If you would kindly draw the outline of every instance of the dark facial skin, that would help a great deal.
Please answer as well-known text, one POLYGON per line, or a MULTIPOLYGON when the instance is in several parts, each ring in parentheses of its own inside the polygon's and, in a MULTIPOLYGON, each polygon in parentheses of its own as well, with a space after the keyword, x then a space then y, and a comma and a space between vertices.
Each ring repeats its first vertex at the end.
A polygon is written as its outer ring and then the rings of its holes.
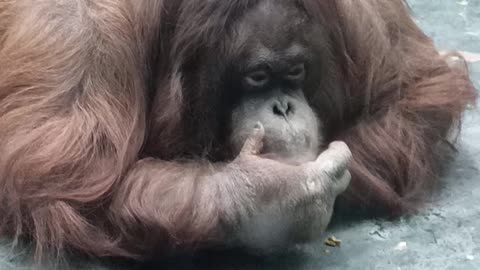
POLYGON ((254 125, 258 122, 262 123, 265 129, 264 147, 261 154, 273 155, 277 158, 299 163, 314 160, 318 155, 323 137, 321 130, 322 126, 320 120, 309 105, 304 94, 304 90, 310 77, 311 71, 321 69, 320 59, 312 57, 313 53, 310 47, 317 45, 307 43, 307 37, 312 28, 307 23, 307 19, 294 8, 271 1, 265 1, 245 16, 234 33, 233 43, 236 48, 231 50, 238 54, 236 62, 234 81, 231 85, 240 96, 233 111, 231 124, 232 130, 230 141, 235 153, 238 153, 254 125))

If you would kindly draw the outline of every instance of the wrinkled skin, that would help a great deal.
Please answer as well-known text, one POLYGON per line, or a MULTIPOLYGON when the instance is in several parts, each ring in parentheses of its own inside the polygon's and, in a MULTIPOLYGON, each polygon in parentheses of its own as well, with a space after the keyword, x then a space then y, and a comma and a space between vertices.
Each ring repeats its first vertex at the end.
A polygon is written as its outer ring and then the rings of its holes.
POLYGON ((327 226, 331 217, 335 200, 348 186, 351 177, 347 168, 352 154, 344 142, 334 142, 315 160, 298 165, 287 166, 274 160, 264 159, 256 155, 261 149, 264 130, 261 125, 257 125, 255 132, 247 141, 239 155, 228 167, 232 170, 245 171, 241 168, 251 168, 250 172, 232 174, 239 176, 235 181, 237 195, 241 194, 242 201, 238 203, 243 206, 240 212, 233 213, 232 220, 238 219, 238 226, 235 231, 238 240, 247 247, 266 252, 281 248, 294 243, 300 243, 315 239, 320 236, 327 226), (272 176, 259 175, 257 173, 266 173, 272 176), (269 181, 258 181, 258 179, 268 179, 269 181))

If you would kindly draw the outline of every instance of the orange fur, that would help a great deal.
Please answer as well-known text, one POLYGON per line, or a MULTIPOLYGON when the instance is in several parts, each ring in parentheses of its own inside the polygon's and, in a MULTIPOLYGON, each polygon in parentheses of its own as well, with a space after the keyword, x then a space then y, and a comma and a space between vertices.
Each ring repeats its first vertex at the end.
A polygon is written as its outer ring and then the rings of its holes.
MULTIPOLYGON (((171 244, 207 242, 215 238, 219 212, 206 194, 198 189, 199 176, 212 171, 214 166, 207 162, 173 162, 189 149, 198 154, 212 144, 210 131, 219 127, 198 110, 208 107, 208 100, 201 100, 192 108, 187 108, 181 66, 199 47, 223 37, 224 26, 257 1, 234 0, 211 6, 210 1, 144 0, 54 1, 0 0, 0 174, 0 234, 16 237, 29 236, 35 240, 37 258, 43 257, 48 251, 72 248, 98 256, 131 256, 140 250, 144 255, 171 244), (196 110, 198 118, 188 119, 186 109, 196 110), (188 125, 192 122, 203 129, 194 134, 188 125), (140 160, 147 153, 164 159, 140 160), (178 25, 175 31, 165 22, 167 17, 178 25)), ((389 214, 399 214, 414 208, 434 181, 440 165, 440 155, 435 146, 446 143, 446 136, 455 122, 459 121, 467 104, 474 103, 476 95, 467 74, 450 68, 431 42, 413 22, 403 1, 355 0, 299 0, 311 17, 326 24, 332 44, 332 52, 336 60, 334 73, 344 83, 341 97, 329 96, 336 108, 323 113, 329 116, 331 128, 328 138, 345 140, 354 154, 352 185, 344 197, 350 202, 371 208, 377 208, 389 214)), ((320 93, 306 93, 315 104, 322 104, 320 93)))

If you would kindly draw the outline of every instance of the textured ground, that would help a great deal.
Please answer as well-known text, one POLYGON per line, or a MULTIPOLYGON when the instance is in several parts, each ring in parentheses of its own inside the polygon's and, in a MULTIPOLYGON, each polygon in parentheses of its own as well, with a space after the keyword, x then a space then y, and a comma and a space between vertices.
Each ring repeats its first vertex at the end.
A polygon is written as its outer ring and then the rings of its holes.
MULTIPOLYGON (((108 267, 93 263, 81 263, 79 267, 70 266, 74 269, 232 269, 372 269, 414 270, 419 269, 451 270, 480 269, 480 110, 468 112, 459 144, 460 153, 452 168, 442 180, 442 189, 425 213, 412 218, 395 222, 374 221, 338 222, 327 232, 326 236, 332 234, 343 240, 341 248, 327 248, 321 243, 312 244, 304 252, 281 257, 258 259, 230 254, 223 254, 221 258, 204 256, 196 259, 182 259, 166 265, 128 265, 108 267)), ((470 61, 472 75, 477 86, 480 87, 480 0, 409 0, 420 26, 432 37, 441 50, 462 50, 470 61)), ((0 245, 0 270, 33 269, 24 262, 22 254, 14 254, 5 246, 0 245)))

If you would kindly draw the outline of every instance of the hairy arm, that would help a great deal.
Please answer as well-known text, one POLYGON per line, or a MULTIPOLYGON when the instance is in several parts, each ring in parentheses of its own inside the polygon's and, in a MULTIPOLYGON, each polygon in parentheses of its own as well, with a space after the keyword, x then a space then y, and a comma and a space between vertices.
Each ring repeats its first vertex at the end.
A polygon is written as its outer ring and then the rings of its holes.
POLYGON ((334 143, 316 161, 300 166, 293 166, 257 156, 261 143, 263 128, 248 139, 241 154, 231 163, 192 162, 183 164, 152 159, 140 160, 129 173, 116 193, 111 208, 112 219, 121 229, 125 244, 141 254, 155 253, 161 250, 171 250, 213 245, 246 247, 262 252, 267 252, 286 247, 291 244, 311 240, 319 236, 329 223, 334 203, 338 194, 344 191, 350 181, 350 173, 346 170, 351 154, 344 143, 334 143))
MULTIPOLYGON (((128 1, 18 1, 0 2, 0 64, 0 194, 0 232, 12 235, 16 238, 25 235, 33 235, 37 244, 37 257, 42 255, 46 248, 61 249, 66 245, 99 255, 121 254, 114 241, 101 225, 98 214, 127 169, 135 160, 143 140, 145 127, 144 96, 145 67, 144 50, 140 38, 149 39, 149 35, 135 21, 141 18, 147 26, 150 18, 131 11, 128 1)), ((156 8, 158 4, 151 4, 150 10, 156 8)), ((149 3, 145 0, 138 7, 149 3)))
POLYGON ((210 164, 202 162, 176 163, 150 159, 137 161, 145 133, 145 97, 148 68, 149 45, 156 38, 160 1, 37 1, 0 1, 0 63, 4 68, 0 69, 0 232, 14 237, 29 236, 35 238, 37 259, 43 257, 49 249, 58 250, 68 247, 99 256, 127 256, 134 252, 153 252, 167 243, 178 244, 230 242, 250 246, 255 245, 251 228, 266 228, 264 220, 272 224, 277 220, 263 217, 277 217, 288 222, 289 218, 301 225, 295 230, 282 233, 302 240, 323 229, 329 221, 335 196, 345 189, 350 179, 345 167, 351 155, 345 145, 337 144, 332 152, 321 156, 335 162, 318 161, 302 166, 292 167, 270 160, 260 159, 254 155, 262 137, 256 137, 256 143, 247 143, 247 150, 231 164, 210 164), (118 245, 121 240, 126 246, 118 245))

